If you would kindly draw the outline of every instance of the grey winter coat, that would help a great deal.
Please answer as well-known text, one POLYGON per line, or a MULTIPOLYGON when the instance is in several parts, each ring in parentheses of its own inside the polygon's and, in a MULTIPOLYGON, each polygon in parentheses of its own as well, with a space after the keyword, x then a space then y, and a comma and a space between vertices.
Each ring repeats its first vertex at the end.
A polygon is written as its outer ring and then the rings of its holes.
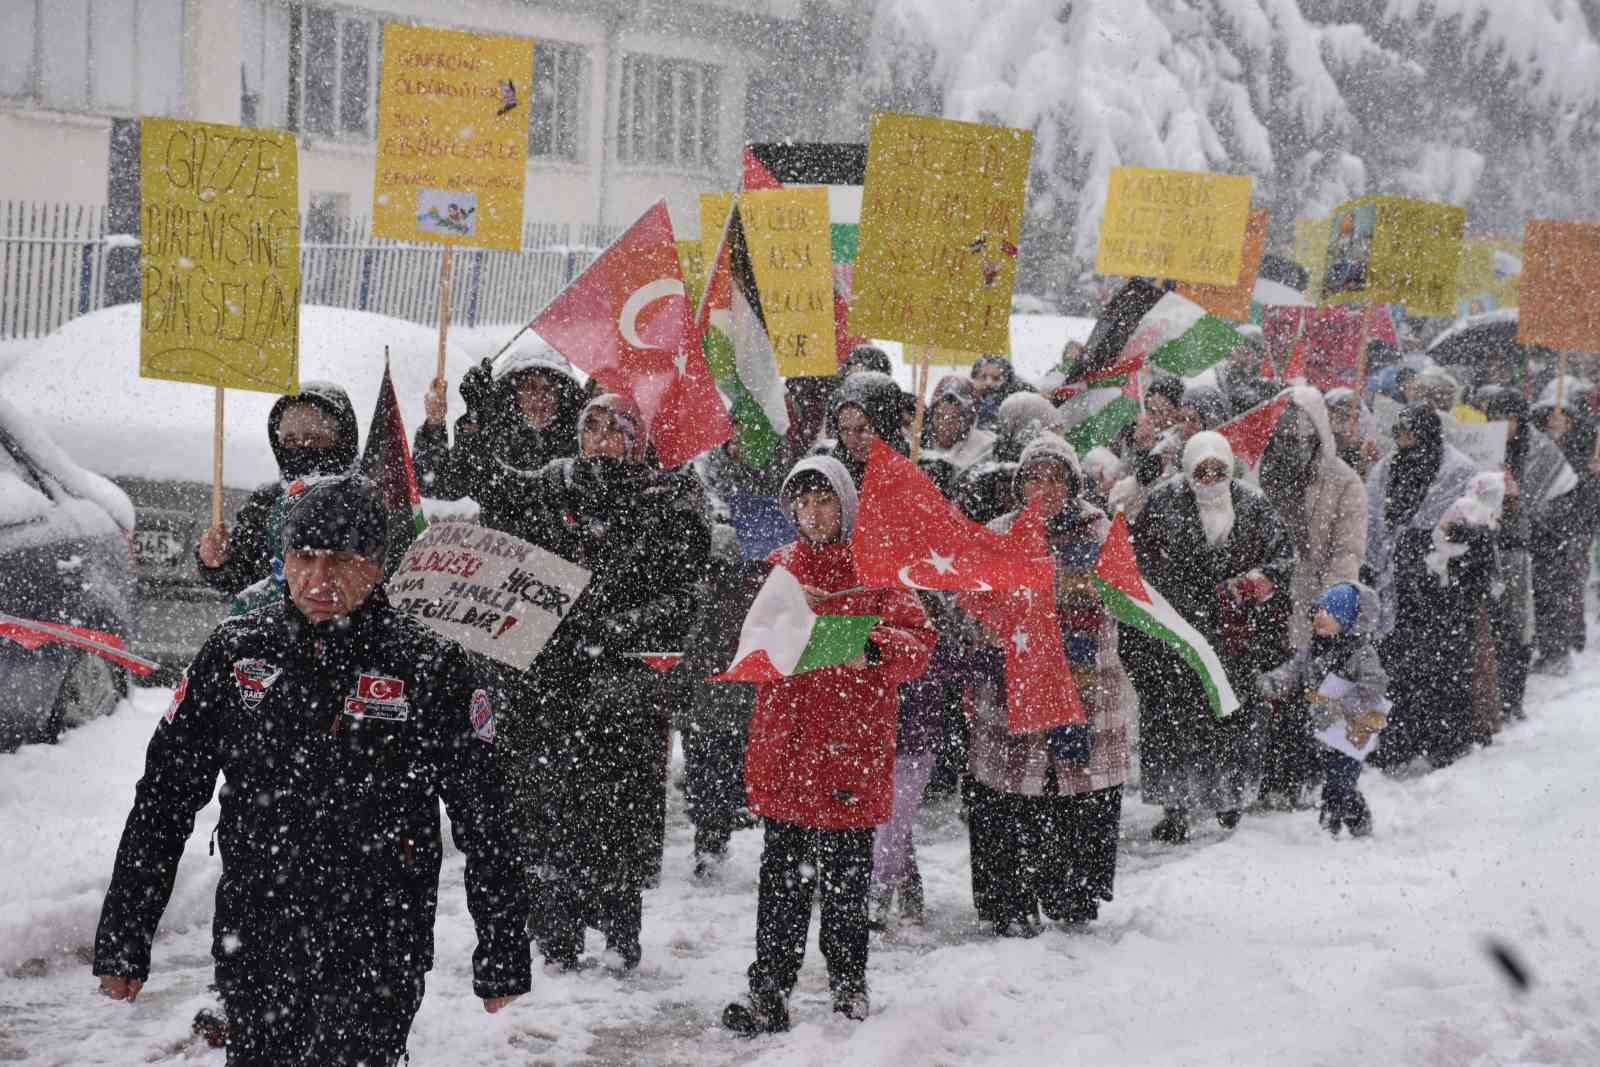
POLYGON ((1262 675, 1258 687, 1267 699, 1280 700, 1293 696, 1298 689, 1306 690, 1309 717, 1313 729, 1322 729, 1340 719, 1348 721, 1365 712, 1382 708, 1388 686, 1388 675, 1381 663, 1373 638, 1382 608, 1376 591, 1358 582, 1350 582, 1357 589, 1359 605, 1357 619, 1352 631, 1355 646, 1341 656, 1337 664, 1315 655, 1316 644, 1310 642, 1281 666, 1262 675), (1343 697, 1332 700, 1315 694, 1328 674, 1337 674, 1354 684, 1343 697))

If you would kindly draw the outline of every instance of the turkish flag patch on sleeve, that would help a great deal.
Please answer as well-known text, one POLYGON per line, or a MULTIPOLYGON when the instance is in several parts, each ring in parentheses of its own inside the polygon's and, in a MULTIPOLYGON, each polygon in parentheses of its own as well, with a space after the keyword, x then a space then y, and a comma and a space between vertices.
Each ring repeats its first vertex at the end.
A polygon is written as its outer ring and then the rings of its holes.
POLYGON ((175 690, 171 701, 163 717, 166 723, 172 723, 179 707, 186 697, 189 679, 186 669, 180 678, 180 682, 175 690))
POLYGON ((481 688, 474 691, 470 702, 469 715, 473 730, 480 740, 490 744, 495 743, 496 727, 494 714, 487 691, 481 688))
POLYGON ((358 679, 357 698, 363 701, 382 703, 401 703, 404 699, 405 684, 403 679, 375 674, 361 673, 358 679))

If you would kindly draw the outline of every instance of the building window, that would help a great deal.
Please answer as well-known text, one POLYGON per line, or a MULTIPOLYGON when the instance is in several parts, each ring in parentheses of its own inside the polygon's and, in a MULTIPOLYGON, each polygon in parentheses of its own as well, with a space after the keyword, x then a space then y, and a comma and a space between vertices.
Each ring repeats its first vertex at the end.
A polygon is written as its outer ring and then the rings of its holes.
POLYGON ((6 0, 0 4, 0 96, 45 108, 122 115, 169 115, 180 111, 183 81, 184 0, 6 0))
POLYGON ((630 54, 623 57, 621 88, 617 122, 617 154, 623 164, 657 164, 702 171, 717 169, 720 117, 720 70, 716 66, 650 55, 630 54))
POLYGON ((338 192, 312 192, 309 201, 309 209, 306 214, 303 229, 303 241, 308 244, 320 243, 325 244, 334 242, 343 230, 347 228, 350 214, 350 197, 348 193, 338 192))
POLYGON ((584 48, 566 44, 537 41, 534 50, 533 97, 530 109, 529 158, 580 162, 584 157, 584 103, 590 76, 589 58, 584 48))
MULTIPOLYGON (((340 139, 372 140, 376 125, 376 101, 381 31, 378 21, 370 16, 317 5, 291 4, 282 19, 273 18, 270 4, 264 36, 264 69, 275 60, 287 62, 288 74, 283 122, 286 127, 302 133, 340 139)), ((247 62, 246 93, 250 88, 247 62)))

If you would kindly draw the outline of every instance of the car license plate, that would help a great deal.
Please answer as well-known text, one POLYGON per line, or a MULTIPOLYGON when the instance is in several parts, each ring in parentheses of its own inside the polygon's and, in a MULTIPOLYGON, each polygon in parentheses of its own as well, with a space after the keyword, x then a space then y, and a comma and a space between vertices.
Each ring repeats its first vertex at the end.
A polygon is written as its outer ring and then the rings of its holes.
POLYGON ((134 544, 139 563, 143 565, 160 566, 176 566, 183 557, 184 549, 178 538, 174 533, 164 530, 136 530, 134 536, 134 544))

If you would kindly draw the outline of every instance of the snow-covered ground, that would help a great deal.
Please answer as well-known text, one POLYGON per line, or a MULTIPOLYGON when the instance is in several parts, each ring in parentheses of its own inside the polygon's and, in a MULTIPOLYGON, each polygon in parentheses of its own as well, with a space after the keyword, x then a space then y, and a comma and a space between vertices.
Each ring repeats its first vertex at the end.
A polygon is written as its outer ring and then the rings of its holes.
MULTIPOLYGON (((1530 719, 1452 768, 1423 777, 1366 781, 1378 828, 1368 841, 1329 840, 1308 812, 1251 817, 1230 837, 1213 827, 1182 849, 1156 848, 1145 839, 1154 815, 1130 797, 1117 898, 1087 935, 1049 931, 1032 942, 996 941, 973 926, 964 832, 950 804, 926 811, 920 830, 931 925, 875 938, 870 967, 873 1015, 862 1025, 833 1021, 815 937, 793 1006, 795 1031, 747 1042, 717 1029, 720 1007, 739 990, 752 952, 759 831, 740 832, 721 882, 705 886, 691 881, 689 830, 675 790, 663 885, 646 896, 645 961, 638 975, 619 979, 598 966, 569 976, 536 972, 534 992, 497 1017, 484 1014, 469 988, 470 923, 466 917, 459 854, 447 857, 438 928, 439 958, 411 1039, 412 1064, 648 1063, 891 1064, 945 1063, 1586 1065, 1600 1063, 1600 859, 1595 754, 1600 751, 1600 653, 1593 653, 1569 679, 1533 681, 1530 719), (1534 978, 1529 992, 1517 993, 1484 950, 1491 937, 1518 952, 1534 978)), ((113 717, 69 733, 61 743, 0 758, 0 973, 0 1059, 59 1065, 223 1062, 223 1053, 198 1048, 188 1035, 194 1012, 211 1001, 208 921, 219 861, 206 853, 215 808, 200 815, 155 952, 153 979, 134 1006, 99 999, 86 962, 98 908, 147 737, 168 700, 164 691, 141 691, 113 717)))

